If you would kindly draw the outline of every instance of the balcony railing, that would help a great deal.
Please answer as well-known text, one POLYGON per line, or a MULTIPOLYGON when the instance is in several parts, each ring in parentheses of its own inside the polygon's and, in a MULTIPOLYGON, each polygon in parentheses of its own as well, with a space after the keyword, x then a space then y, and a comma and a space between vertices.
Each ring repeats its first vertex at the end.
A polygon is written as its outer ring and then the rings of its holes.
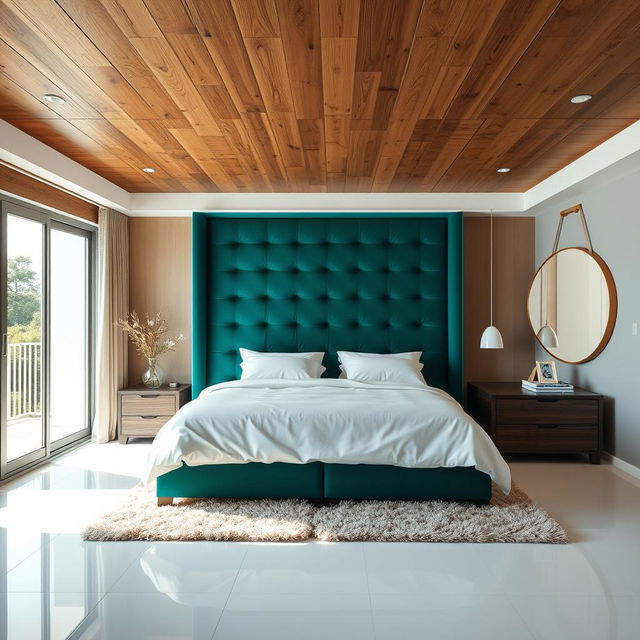
POLYGON ((17 343, 8 345, 8 419, 25 416, 36 415, 40 414, 40 400, 42 391, 41 362, 41 343, 31 342, 33 343, 17 343))

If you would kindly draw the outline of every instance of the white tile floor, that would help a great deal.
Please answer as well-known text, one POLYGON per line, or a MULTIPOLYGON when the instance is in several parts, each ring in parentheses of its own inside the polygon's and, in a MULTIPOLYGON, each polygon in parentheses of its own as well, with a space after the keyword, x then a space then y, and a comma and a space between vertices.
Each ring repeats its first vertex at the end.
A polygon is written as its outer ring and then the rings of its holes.
POLYGON ((33 640, 67 638, 99 640, 187 639, 265 639, 314 638, 400 640, 407 638, 519 640, 596 640, 640 638, 640 483, 608 466, 592 466, 581 461, 520 461, 511 463, 515 480, 567 527, 574 542, 567 546, 488 544, 298 543, 294 544, 83 542, 79 534, 85 523, 117 503, 137 481, 137 472, 149 446, 136 441, 128 445, 87 445, 44 468, 0 487, 0 638, 33 640))

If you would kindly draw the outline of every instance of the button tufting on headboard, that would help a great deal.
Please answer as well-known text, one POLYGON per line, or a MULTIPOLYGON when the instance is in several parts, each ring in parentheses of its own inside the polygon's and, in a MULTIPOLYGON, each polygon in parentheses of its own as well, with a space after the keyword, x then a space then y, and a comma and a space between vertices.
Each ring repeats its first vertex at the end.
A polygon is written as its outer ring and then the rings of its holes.
POLYGON ((222 213, 195 213, 193 220, 194 274, 193 381, 195 393, 207 385, 239 377, 239 346, 257 350, 286 351, 326 350, 326 376, 338 376, 336 351, 340 349, 384 352, 422 350, 426 381, 460 396, 462 385, 462 218, 460 214, 291 214, 271 215, 222 213))

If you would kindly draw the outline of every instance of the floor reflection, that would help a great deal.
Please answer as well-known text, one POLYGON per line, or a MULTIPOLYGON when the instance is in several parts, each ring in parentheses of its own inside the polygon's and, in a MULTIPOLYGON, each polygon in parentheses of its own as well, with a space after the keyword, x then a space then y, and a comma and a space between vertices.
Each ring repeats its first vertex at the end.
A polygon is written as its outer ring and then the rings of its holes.
POLYGON ((0 638, 23 639, 140 640, 146 638, 262 638, 337 637, 390 639, 420 637, 428 629, 431 637, 466 638, 469 628, 479 637, 503 638, 635 640, 640 620, 640 488, 609 467, 575 463, 519 461, 512 464, 515 480, 569 529, 571 545, 372 543, 324 544, 263 544, 220 542, 84 542, 80 534, 85 525, 123 500, 138 481, 135 470, 142 466, 148 446, 89 445, 58 462, 0 487, 0 638))

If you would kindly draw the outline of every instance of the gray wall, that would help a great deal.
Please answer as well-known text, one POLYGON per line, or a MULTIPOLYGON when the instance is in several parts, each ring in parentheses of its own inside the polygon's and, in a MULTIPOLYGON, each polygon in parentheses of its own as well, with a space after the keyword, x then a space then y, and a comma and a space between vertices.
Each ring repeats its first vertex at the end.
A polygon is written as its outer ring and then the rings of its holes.
MULTIPOLYGON (((640 322, 640 166, 633 171, 606 181, 571 189, 571 195, 562 194, 529 210, 536 218, 536 265, 540 264, 551 252, 559 217, 559 211, 579 203, 583 204, 595 251, 606 261, 615 279, 618 296, 618 317, 612 338, 604 351, 595 359, 582 365, 568 365, 557 362, 559 378, 607 396, 605 415, 605 450, 627 462, 640 467, 640 335, 632 336, 632 322, 640 322)), ((578 215, 572 214, 565 221, 559 247, 585 245, 578 215)), ((538 360, 548 355, 538 346, 538 360)))

